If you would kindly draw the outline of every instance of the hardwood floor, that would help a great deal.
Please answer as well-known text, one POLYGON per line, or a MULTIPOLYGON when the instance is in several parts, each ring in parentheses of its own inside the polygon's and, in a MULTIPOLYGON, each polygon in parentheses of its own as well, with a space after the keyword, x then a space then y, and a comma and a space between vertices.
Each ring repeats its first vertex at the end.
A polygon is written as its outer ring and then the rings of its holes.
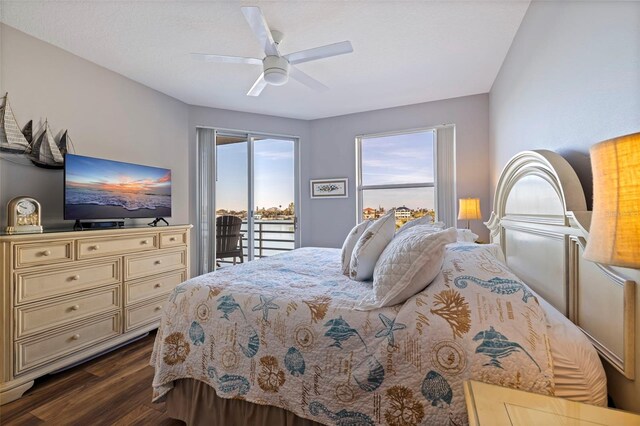
POLYGON ((151 404, 153 369, 149 364, 155 332, 147 337, 88 362, 63 372, 36 380, 35 385, 20 399, 0 407, 0 424, 5 425, 38 425, 42 424, 59 425, 183 425, 184 423, 168 418, 165 414, 164 404, 151 404))

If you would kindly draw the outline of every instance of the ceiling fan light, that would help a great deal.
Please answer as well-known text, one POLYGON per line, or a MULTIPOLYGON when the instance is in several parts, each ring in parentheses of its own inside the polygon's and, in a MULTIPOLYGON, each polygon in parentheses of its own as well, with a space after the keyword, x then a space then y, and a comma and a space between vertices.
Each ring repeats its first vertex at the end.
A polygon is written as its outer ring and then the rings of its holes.
POLYGON ((285 58, 276 56, 268 56, 263 59, 264 74, 264 78, 266 82, 277 87, 283 85, 288 81, 289 63, 285 58))
POLYGON ((278 68, 272 68, 264 71, 264 78, 266 82, 272 85, 276 86, 280 86, 285 84, 288 80, 288 74, 286 70, 278 68))

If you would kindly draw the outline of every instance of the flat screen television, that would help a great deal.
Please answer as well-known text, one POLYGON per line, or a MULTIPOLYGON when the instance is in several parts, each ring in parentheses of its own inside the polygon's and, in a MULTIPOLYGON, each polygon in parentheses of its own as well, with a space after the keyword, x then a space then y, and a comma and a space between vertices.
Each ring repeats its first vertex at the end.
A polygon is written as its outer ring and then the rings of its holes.
POLYGON ((64 220, 118 219, 131 218, 155 218, 171 216, 171 170, 167 169, 70 154, 66 154, 64 170, 64 220))

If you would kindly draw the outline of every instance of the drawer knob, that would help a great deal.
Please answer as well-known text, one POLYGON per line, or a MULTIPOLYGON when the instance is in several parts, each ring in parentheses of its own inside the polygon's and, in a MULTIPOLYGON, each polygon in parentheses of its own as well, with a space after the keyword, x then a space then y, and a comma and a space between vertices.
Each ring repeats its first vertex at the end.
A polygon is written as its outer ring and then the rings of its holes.
POLYGON ((156 260, 154 263, 154 264, 159 265, 162 263, 161 260, 156 260))
POLYGON ((148 244, 148 240, 142 240, 141 243, 142 245, 146 245, 148 244))
POLYGON ((80 336, 79 334, 73 334, 75 335, 71 336, 71 340, 77 340, 81 337, 80 336))
POLYGON ((171 237, 170 236, 169 241, 176 241, 176 237, 171 237))
POLYGON ((161 283, 157 283, 153 286, 156 288, 160 288, 162 285, 161 283))
POLYGON ((71 308, 69 308, 73 311, 76 311, 80 309, 80 307, 77 303, 76 305, 71 306, 71 308))
POLYGON ((76 281, 77 281, 81 278, 80 277, 79 275, 75 275, 71 277, 70 276, 71 280, 76 281))
POLYGON ((49 256, 51 255, 51 251, 49 250, 45 250, 41 252, 41 255, 47 257, 45 256, 49 256))
POLYGON ((94 251, 99 249, 99 245, 95 244, 97 245, 93 245, 89 247, 91 250, 95 250, 94 251))
POLYGON ((162 308, 162 306, 156 306, 155 309, 155 311, 160 311, 162 308))

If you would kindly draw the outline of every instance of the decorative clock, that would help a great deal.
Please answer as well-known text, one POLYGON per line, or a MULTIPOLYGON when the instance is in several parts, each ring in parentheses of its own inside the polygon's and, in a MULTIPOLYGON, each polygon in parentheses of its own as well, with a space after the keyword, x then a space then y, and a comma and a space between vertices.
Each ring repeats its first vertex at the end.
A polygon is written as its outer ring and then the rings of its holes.
POLYGON ((31 197, 19 196, 9 201, 8 206, 8 223, 6 229, 6 233, 34 233, 43 232, 43 228, 41 224, 41 207, 40 203, 31 197))

